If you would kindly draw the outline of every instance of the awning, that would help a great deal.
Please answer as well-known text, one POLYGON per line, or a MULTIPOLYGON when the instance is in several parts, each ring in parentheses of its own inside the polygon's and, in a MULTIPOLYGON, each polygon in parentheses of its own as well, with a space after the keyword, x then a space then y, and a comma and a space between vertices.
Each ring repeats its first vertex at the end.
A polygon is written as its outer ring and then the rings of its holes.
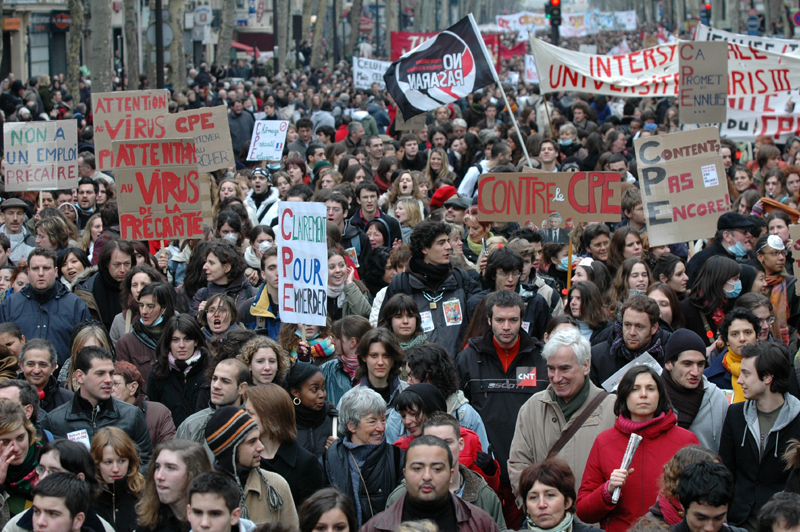
POLYGON ((256 50, 254 47, 234 41, 231 44, 232 47, 245 52, 249 55, 256 56, 256 50))

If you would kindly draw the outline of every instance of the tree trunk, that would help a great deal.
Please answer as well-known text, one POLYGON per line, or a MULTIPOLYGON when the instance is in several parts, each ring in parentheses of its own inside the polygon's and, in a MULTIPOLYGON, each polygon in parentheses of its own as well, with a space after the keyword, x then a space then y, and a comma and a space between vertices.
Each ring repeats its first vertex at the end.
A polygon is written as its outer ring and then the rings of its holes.
POLYGON ((450 20, 450 0, 438 0, 440 6, 440 10, 439 27, 442 30, 447 28, 451 25, 450 20))
POLYGON ((289 4, 284 0, 277 0, 276 4, 277 10, 277 14, 278 36, 277 40, 278 46, 278 52, 276 55, 276 73, 281 72, 285 69, 285 60, 288 49, 290 24, 289 19, 289 4))
POLYGON ((110 19, 111 21, 111 3, 106 0, 90 0, 91 17, 89 21, 89 31, 91 38, 90 51, 88 62, 91 75, 93 92, 110 92, 113 88, 112 82, 113 66, 112 59, 114 55, 112 45, 110 19))
MULTIPOLYGON (((223 0, 218 44, 216 53, 215 62, 220 66, 229 65, 231 61, 230 57, 234 23, 235 19, 236 0, 223 0)), ((283 2, 280 0, 278 2, 279 6, 283 2)), ((285 55, 286 51, 285 49, 281 51, 285 55)))
POLYGON ((421 31, 424 5, 423 4, 423 0, 414 0, 414 15, 413 27, 412 31, 417 32, 421 31))
POLYGON ((124 15, 125 21, 124 25, 125 55, 125 70, 128 80, 125 88, 129 90, 138 88, 138 77, 140 73, 138 48, 138 44, 140 36, 137 29, 138 9, 139 2, 135 0, 124 0, 124 15))
POLYGON ((346 55, 352 56, 355 55, 355 48, 360 35, 360 29, 362 6, 362 0, 353 0, 350 12, 350 23, 351 31, 349 41, 346 50, 346 55))
MULTIPOLYGON (((317 0, 303 0, 302 27, 302 34, 300 40, 301 42, 310 36, 311 20, 311 15, 315 13, 317 14, 317 20, 319 20, 320 16, 327 11, 321 11, 312 7, 317 4, 317 0)), ((292 39, 294 39, 294 35, 292 35, 292 39)))
POLYGON ((330 11, 327 0, 313 0, 312 12, 317 13, 316 23, 314 23, 311 58, 310 63, 311 68, 316 68, 320 66, 322 57, 322 43, 328 18, 327 15, 330 11))
MULTIPOLYGON (((156 79, 156 62, 150 59, 154 59, 155 46, 151 45, 146 39, 144 43, 143 64, 142 69, 146 72, 148 81, 148 88, 156 88, 157 84, 156 79)), ((155 16, 155 0, 149 0, 149 7, 150 19, 142 21, 142 25, 146 30, 149 26, 150 20, 154 20, 155 16)))
POLYGON ((391 33, 397 31, 398 31, 398 4, 399 0, 385 0, 385 19, 386 29, 384 37, 385 45, 384 44, 386 58, 391 58, 391 33))
POLYGON ((180 91, 186 88, 186 80, 187 74, 185 66, 184 22, 185 5, 183 0, 170 0, 169 4, 170 24, 173 28, 174 38, 169 48, 171 59, 169 67, 171 71, 172 88, 176 91, 180 91))

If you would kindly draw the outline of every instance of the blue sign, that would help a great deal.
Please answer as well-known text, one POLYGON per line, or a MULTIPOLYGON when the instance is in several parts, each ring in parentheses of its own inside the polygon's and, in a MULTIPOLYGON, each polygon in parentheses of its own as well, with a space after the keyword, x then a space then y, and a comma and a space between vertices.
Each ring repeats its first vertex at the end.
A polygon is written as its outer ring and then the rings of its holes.
POLYGON ((760 26, 760 19, 755 15, 749 15, 746 21, 746 26, 749 31, 758 31, 760 26))
POLYGON ((709 20, 707 16, 706 10, 702 10, 700 13, 700 19, 701 23, 705 25, 709 25, 709 20))

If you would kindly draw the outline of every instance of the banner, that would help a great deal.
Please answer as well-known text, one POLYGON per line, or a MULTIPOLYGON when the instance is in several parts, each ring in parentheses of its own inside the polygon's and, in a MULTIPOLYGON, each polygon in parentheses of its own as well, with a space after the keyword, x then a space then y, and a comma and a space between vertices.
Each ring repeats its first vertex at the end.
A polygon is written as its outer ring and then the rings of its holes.
MULTIPOLYGON (((597 9, 583 12, 562 12, 562 23, 558 30, 561 37, 583 37, 605 31, 635 31, 637 27, 637 18, 635 10, 618 12, 602 12, 597 9)), ((544 13, 529 12, 525 11, 509 15, 496 15, 496 24, 506 32, 518 32, 517 40, 521 41, 526 40, 538 31, 551 31, 550 21, 544 13)))
POLYGON ((621 176, 615 172, 593 172, 555 173, 535 172, 515 174, 507 173, 482 175, 478 187, 478 205, 479 217, 481 221, 517 222, 523 225, 529 221, 535 223, 557 212, 565 219, 571 218, 576 222, 619 222, 621 218, 620 200, 621 176))
POLYGON ((223 105, 192 110, 166 115, 166 138, 194 137, 198 171, 209 173, 216 170, 234 167, 235 163, 227 114, 227 108, 223 105))
POLYGON ((531 83, 539 83, 539 78, 534 57, 533 55, 525 55, 525 66, 524 81, 531 83))
POLYGON ((724 30, 716 29, 701 24, 696 27, 694 41, 724 41, 736 43, 741 45, 758 49, 772 51, 784 54, 791 54, 795 55, 800 54, 800 41, 754 36, 729 32, 724 30))
POLYGON ((737 98, 728 100, 727 120, 719 125, 720 135, 728 138, 736 142, 752 142, 757 136, 767 135, 773 138, 778 145, 786 142, 790 136, 800 136, 800 88, 792 91, 770 96, 737 98))
POLYGON ((634 146, 640 178, 640 187, 650 246, 654 247, 710 237, 715 234, 718 217, 731 209, 731 204, 723 161, 719 151, 720 146, 718 129, 714 126, 695 130, 635 139, 634 146))
POLYGON ((474 19, 471 14, 392 63, 384 77, 387 89, 407 119, 424 112, 453 102, 496 81, 497 76, 483 41, 477 29, 474 19))
POLYGON ((289 122, 288 121, 274 120, 268 121, 262 120, 256 122, 252 135, 250 148, 247 159, 249 161, 277 161, 281 160, 289 122))
POLYGON ((166 118, 170 94, 166 88, 156 90, 113 92, 92 94, 93 108, 94 141, 97 170, 111 170, 115 168, 112 156, 112 141, 143 139, 160 139, 166 136, 166 118))
POLYGON ((278 202, 278 230, 277 238, 279 265, 279 306, 281 321, 285 323, 325 326, 327 318, 327 291, 328 273, 326 219, 326 208, 324 203, 314 202, 278 202))
POLYGON ((77 161, 78 156, 77 145, 77 129, 71 121, 53 121, 51 122, 8 122, 4 124, 4 133, 5 191, 10 192, 18 191, 68 189, 76 188, 79 180, 77 161))
MULTIPOLYGON (((391 32, 391 61, 395 61, 418 46, 438 35, 436 32, 391 32)), ((485 44, 495 66, 499 70, 500 66, 499 62, 500 56, 500 34, 482 34, 482 38, 485 44)))
POLYGON ((203 236, 202 224, 211 222, 211 203, 208 173, 203 180, 198 172, 193 139, 164 138, 135 141, 116 141, 112 143, 113 157, 116 168, 117 199, 119 208, 121 237, 125 240, 197 239, 203 236))
POLYGON ((727 102, 727 87, 728 47, 726 42, 680 42, 678 46, 679 52, 679 119, 681 124, 716 123, 724 122, 726 118, 727 102))
MULTIPOLYGON (((590 55, 553 46, 538 39, 532 39, 533 52, 542 81, 541 86, 542 93, 570 91, 626 97, 641 96, 676 96, 678 92, 678 43, 670 43, 622 55, 610 56, 590 55)), ((733 43, 728 43, 728 72, 727 87, 728 97, 752 96, 774 94, 800 87, 800 57, 757 49, 733 43)))
POLYGON ((384 91, 385 87, 383 76, 390 66, 390 62, 381 61, 359 57, 353 57, 353 83, 356 89, 370 90, 373 83, 378 83, 380 89, 384 91))
POLYGON ((516 45, 510 48, 500 45, 499 48, 499 57, 503 59, 514 59, 521 56, 525 55, 527 52, 527 42, 521 42, 516 45))

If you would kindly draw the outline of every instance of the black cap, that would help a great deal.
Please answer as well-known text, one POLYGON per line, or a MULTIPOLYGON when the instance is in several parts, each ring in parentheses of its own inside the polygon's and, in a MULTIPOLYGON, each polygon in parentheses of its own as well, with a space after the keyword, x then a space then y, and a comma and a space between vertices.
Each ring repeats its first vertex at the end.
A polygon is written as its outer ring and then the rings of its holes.
POLYGON ((718 219, 717 226, 717 230, 720 231, 736 229, 745 229, 754 227, 754 224, 744 216, 740 214, 732 212, 727 212, 718 219))
POLYGON ((702 338, 694 331, 687 329, 679 329, 670 336, 665 349, 665 363, 679 357, 683 352, 690 351, 697 351, 706 356, 706 347, 702 338))

